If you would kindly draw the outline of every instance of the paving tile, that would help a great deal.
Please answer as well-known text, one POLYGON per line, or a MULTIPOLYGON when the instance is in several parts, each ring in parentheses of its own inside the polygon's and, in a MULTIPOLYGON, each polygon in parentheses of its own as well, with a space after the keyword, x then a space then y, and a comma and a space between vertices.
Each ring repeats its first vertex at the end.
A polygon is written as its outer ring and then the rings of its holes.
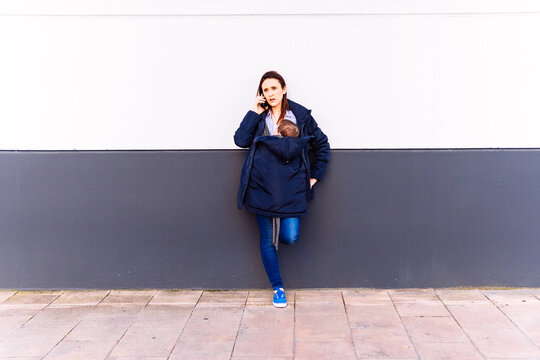
POLYGON ((270 328, 274 329, 283 328, 293 328, 295 320, 294 317, 294 307, 291 306, 283 309, 278 309, 273 306, 271 307, 266 307, 259 306, 255 307, 246 307, 243 314, 241 327, 246 328, 270 328))
POLYGON ((354 349, 351 342, 338 342, 338 343, 330 341, 300 341, 295 343, 295 360, 313 360, 322 359, 326 360, 330 359, 351 360, 355 359, 354 349))
POLYGON ((232 355, 231 360, 293 360, 293 357, 270 357, 264 356, 264 357, 240 356, 233 356, 232 355))
POLYGON ((55 327, 72 328, 80 322, 86 315, 90 313, 93 308, 92 306, 79 306, 81 307, 46 308, 42 310, 24 324, 24 327, 45 328, 55 327))
POLYGON ((350 330, 346 316, 344 313, 341 315, 323 315, 319 314, 303 315, 296 314, 295 325, 295 337, 296 341, 351 341, 350 330))
POLYGON ((193 312, 182 334, 182 339, 188 341, 197 341, 206 342, 210 341, 225 342, 234 342, 237 335, 244 307, 242 306, 229 306, 225 307, 196 307, 193 312))
POLYGON ((195 306, 199 300, 203 292, 202 290, 158 290, 157 292, 148 305, 184 305, 195 306))
POLYGON ((109 294, 109 290, 91 290, 87 291, 66 291, 50 304, 49 307, 77 306, 88 306, 97 305, 101 301, 109 294))
POLYGON ((330 290, 332 291, 324 290, 297 290, 295 293, 295 304, 304 303, 334 303, 343 304, 343 299, 340 290, 330 290))
POLYGON ((540 348, 540 330, 536 329, 531 330, 527 329, 522 329, 525 334, 536 346, 540 348))
POLYGON ((18 291, 6 290, 0 290, 0 303, 1 303, 13 296, 18 291))
POLYGON ((0 329, 11 329, 18 328, 32 317, 32 315, 13 315, 9 316, 1 316, 0 319, 0 329))
POLYGON ((248 295, 249 291, 204 291, 201 296, 199 300, 198 306, 204 306, 208 305, 212 306, 219 305, 245 305, 248 295))
POLYGON ((530 303, 526 304, 513 304, 503 305, 499 306, 499 310, 503 312, 506 315, 519 327, 539 329, 540 331, 540 304, 533 304, 530 303))
POLYGON ((435 292, 434 289, 428 288, 430 289, 389 289, 388 293, 393 301, 395 303, 406 302, 429 301, 433 301, 437 302, 440 301, 435 292))
MULTIPOLYGON (((248 297, 246 302, 246 306, 272 306, 272 294, 273 294, 272 290, 249 290, 248 297)), ((293 304, 293 299, 287 290, 286 297, 289 305, 293 304)))
POLYGON ((81 342, 86 341, 105 341, 109 340, 117 342, 120 339, 130 326, 130 323, 110 321, 108 322, 88 320, 83 320, 73 329, 69 333, 63 341, 65 342, 70 341, 77 341, 81 342))
POLYGON ((7 337, 13 332, 17 329, 21 327, 27 320, 31 318, 31 315, 14 315, 10 316, 0 316, 0 342, 7 337))
POLYGON ((245 308, 235 346, 233 356, 249 356, 282 357, 293 356, 294 322, 294 307, 292 306, 282 309, 277 309, 274 307, 266 307, 256 306, 245 308))
POLYGON ((101 304, 105 305, 106 304, 110 305, 115 304, 121 305, 122 304, 133 304, 146 305, 153 297, 157 292, 157 290, 113 290, 102 300, 101 304))
POLYGON ((133 324, 133 327, 152 327, 180 329, 184 327, 194 307, 189 306, 167 305, 154 305, 152 306, 147 306, 141 311, 133 324))
POLYGON ((366 329, 356 328, 351 330, 354 344, 358 358, 367 358, 365 357, 392 359, 416 359, 417 355, 413 345, 409 339, 404 329, 386 328, 366 329))
POLYGON ((4 305, 14 305, 12 304, 21 305, 43 305, 45 306, 51 303, 63 293, 62 291, 18 291, 17 293, 1 303, 4 305))
POLYGON ((404 317, 403 322, 413 342, 413 343, 422 342, 450 342, 454 343, 459 342, 468 342, 467 338, 460 327, 452 317, 404 317))
POLYGON ((161 356, 153 357, 155 356, 150 357, 142 356, 110 356, 106 358, 108 359, 106 360, 167 360, 168 357, 166 356, 161 356))
POLYGON ((293 356, 293 345, 294 327, 288 328, 240 328, 233 352, 233 356, 248 356, 271 357, 282 357, 293 356))
POLYGON ((393 305, 359 305, 347 306, 347 313, 351 329, 352 328, 402 328, 401 320, 393 305))
POLYGON ((520 304, 527 303, 540 304, 540 300, 536 297, 527 289, 515 289, 511 290, 482 290, 482 293, 492 301, 498 305, 505 304, 520 304))
POLYGON ((181 332, 181 329, 177 330, 169 328, 158 328, 130 327, 121 339, 116 345, 111 353, 111 356, 168 356, 171 352, 181 332))
POLYGON ((239 326, 239 321, 235 323, 214 321, 194 320, 190 320, 187 325, 182 334, 182 339, 188 340, 205 342, 209 341, 226 342, 234 341, 237 335, 239 326))
POLYGON ((181 340, 177 343, 169 358, 169 360, 229 360, 233 351, 234 341, 225 342, 213 341, 209 341, 203 342, 195 340, 181 340))
POLYGON ((162 356, 153 357, 155 356, 150 357, 140 356, 126 356, 128 357, 122 356, 110 356, 106 358, 108 359, 106 360, 167 360, 168 357, 167 356, 161 357, 162 356))
POLYGON ((395 305, 398 312, 402 317, 413 316, 440 316, 442 317, 451 315, 446 308, 441 302, 419 301, 420 302, 408 303, 396 303, 395 305))
POLYGON ((107 341, 91 342, 87 341, 83 342, 66 342, 62 341, 50 351, 43 360, 103 360, 114 345, 116 343, 112 341, 107 341))
POLYGON ((534 319, 538 319, 540 315, 540 303, 518 303, 512 304, 501 304, 497 306, 499 310, 510 317, 521 317, 528 316, 534 319))
POLYGON ((122 317, 135 317, 139 315, 143 310, 145 306, 144 305, 130 304, 126 304, 118 306, 114 305, 100 305, 92 308, 90 312, 85 316, 85 319, 95 319, 108 318, 115 317, 113 318, 122 317))
POLYGON ((0 316, 18 316, 27 315, 32 316, 36 314, 40 311, 48 305, 46 304, 29 305, 25 304, 18 305, 16 304, 12 305, 4 304, 0 304, 0 316))
POLYGON ((517 303, 503 304, 499 306, 499 309, 506 314, 515 325, 524 332, 527 337, 538 346, 540 346, 540 304, 528 302, 524 303, 517 303))
POLYGON ((100 305, 95 307, 83 317, 82 322, 86 323, 88 327, 92 324, 97 327, 111 324, 122 325, 126 325, 128 326, 135 322, 137 318, 144 308, 144 305, 124 305, 120 306, 116 305, 100 305))
POLYGON ((209 306, 195 307, 192 313, 190 320, 194 320, 198 319, 203 320, 218 320, 226 322, 233 320, 239 322, 245 307, 240 305, 223 307, 219 306, 209 306))
POLYGON ((16 328, 0 328, 0 342, 5 338, 11 334, 15 329, 16 328))
POLYGON ((540 350, 534 345, 530 341, 526 336, 517 329, 484 328, 482 329, 464 329, 475 345, 484 356, 490 358, 495 358, 499 357, 504 358, 540 358, 540 350))
POLYGON ((447 306, 450 312, 462 328, 471 328, 475 329, 482 328, 511 329, 516 328, 509 319, 494 305, 476 304, 464 304, 462 305, 449 305, 447 306))
POLYGON ((445 304, 454 304, 471 303, 490 304, 489 300, 480 290, 476 289, 435 289, 435 292, 439 297, 445 304))
POLYGON ((0 357, 43 357, 68 333, 64 328, 57 328, 37 329, 33 328, 27 329, 23 328, 19 328, 14 331, 0 343, 0 357))
POLYGON ((478 353, 474 347, 470 342, 454 343, 415 343, 415 346, 422 360, 483 360, 482 356, 478 353))
MULTIPOLYGON (((310 314, 329 315, 340 315, 345 314, 345 308, 343 303, 301 303, 303 302, 295 304, 295 311, 297 316, 300 315, 300 316, 304 315, 309 316, 310 314)), ((276 310, 281 310, 280 308, 276 310)))
POLYGON ((386 290, 369 290, 343 290, 342 292, 344 300, 346 305, 387 305, 392 304, 392 301, 386 290))

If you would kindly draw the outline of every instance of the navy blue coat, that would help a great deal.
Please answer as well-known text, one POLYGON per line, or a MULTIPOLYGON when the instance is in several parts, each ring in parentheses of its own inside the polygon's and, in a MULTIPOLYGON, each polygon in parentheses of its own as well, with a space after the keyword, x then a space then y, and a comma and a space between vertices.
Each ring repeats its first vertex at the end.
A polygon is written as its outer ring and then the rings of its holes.
MULTIPOLYGON (((310 137, 300 153, 300 158, 307 172, 307 188, 309 189, 309 178, 315 178, 319 181, 322 180, 327 169, 330 155, 330 147, 327 136, 322 132, 315 120, 311 115, 311 111, 299 104, 291 100, 288 100, 289 107, 295 116, 300 132, 300 137, 310 137), (311 151, 312 157, 309 156, 311 151)), ((253 111, 249 110, 234 135, 234 140, 236 145, 243 148, 250 148, 243 164, 237 196, 237 205, 240 210, 244 203, 249 182, 256 146, 252 146, 256 137, 263 135, 267 110, 260 114, 253 111)), ((314 197, 314 190, 311 189, 306 192, 306 197, 308 201, 314 197)))
POLYGON ((302 160, 301 153, 311 137, 304 137, 298 138, 292 137, 260 136, 255 138, 252 148, 250 163, 252 163, 245 199, 245 208, 252 212, 270 216, 285 217, 306 215, 308 211, 307 201, 309 189, 309 173, 302 160))

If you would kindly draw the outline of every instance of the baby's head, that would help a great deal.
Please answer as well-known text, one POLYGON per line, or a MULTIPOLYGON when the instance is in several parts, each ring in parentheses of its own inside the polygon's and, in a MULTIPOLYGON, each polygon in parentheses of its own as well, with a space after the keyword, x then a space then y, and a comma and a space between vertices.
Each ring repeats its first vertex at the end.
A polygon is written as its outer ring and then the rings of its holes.
POLYGON ((277 130, 280 135, 285 136, 295 137, 299 137, 299 130, 295 123, 289 120, 282 119, 280 123, 277 130))

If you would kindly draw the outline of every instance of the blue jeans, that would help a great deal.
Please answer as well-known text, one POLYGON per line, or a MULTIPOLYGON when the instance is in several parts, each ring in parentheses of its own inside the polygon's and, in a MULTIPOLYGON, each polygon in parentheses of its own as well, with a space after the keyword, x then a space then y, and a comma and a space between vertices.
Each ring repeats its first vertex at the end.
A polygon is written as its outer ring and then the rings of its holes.
MULTIPOLYGON (((263 263, 269 279, 273 287, 276 286, 283 287, 283 283, 280 275, 278 259, 277 253, 272 240, 272 217, 258 214, 256 214, 260 232, 260 251, 263 263)), ((284 244, 291 245, 295 244, 298 239, 300 219, 299 217, 289 217, 285 218, 281 218, 280 227, 279 241, 284 244)))

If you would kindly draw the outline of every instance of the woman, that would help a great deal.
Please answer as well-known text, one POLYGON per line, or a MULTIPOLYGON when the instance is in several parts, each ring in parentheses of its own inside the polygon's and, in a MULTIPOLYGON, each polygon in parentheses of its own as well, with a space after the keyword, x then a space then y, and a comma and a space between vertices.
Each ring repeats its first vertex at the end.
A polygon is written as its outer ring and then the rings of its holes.
MULTIPOLYGON (((327 137, 320 129, 311 115, 311 111, 299 104, 287 99, 287 88, 283 77, 275 71, 269 71, 262 76, 252 110, 248 111, 234 135, 234 140, 236 145, 243 148, 250 148, 243 165, 237 199, 238 208, 241 209, 247 199, 252 199, 251 203, 262 198, 252 186, 252 171, 257 144, 272 140, 266 137, 278 134, 277 129, 283 119, 290 120, 298 126, 300 139, 306 139, 298 153, 301 169, 309 175, 305 179, 305 187, 299 191, 304 190, 306 201, 314 198, 313 184, 322 179, 327 169, 330 152, 330 148, 327 137), (310 162, 309 152, 311 147, 313 157, 310 162)), ((263 263, 274 292, 273 303, 275 307, 286 307, 287 303, 280 274, 277 253, 277 241, 290 245, 294 244, 298 240, 300 216, 307 214, 307 209, 296 213, 294 209, 282 214, 276 210, 276 203, 264 205, 274 211, 257 211, 248 206, 248 210, 255 212, 260 232, 260 251, 263 263)), ((276 199, 271 201, 278 201, 277 208, 288 199, 276 199)), ((275 172, 279 170, 269 162, 275 172)))

